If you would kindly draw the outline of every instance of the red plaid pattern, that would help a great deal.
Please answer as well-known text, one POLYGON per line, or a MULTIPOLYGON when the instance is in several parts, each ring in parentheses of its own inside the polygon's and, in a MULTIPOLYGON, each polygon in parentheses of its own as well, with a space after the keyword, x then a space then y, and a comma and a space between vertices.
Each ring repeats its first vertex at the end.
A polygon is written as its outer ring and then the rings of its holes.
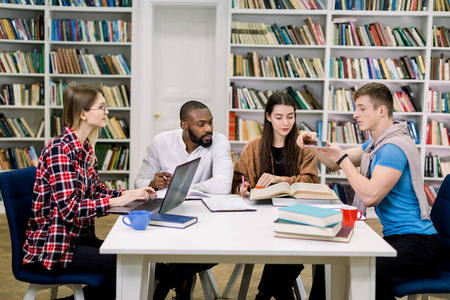
POLYGON ((93 149, 87 139, 83 146, 72 130, 66 126, 64 133, 50 141, 42 151, 37 169, 32 206, 32 211, 27 230, 27 239, 24 245, 24 263, 42 262, 45 267, 50 270, 57 266, 65 267, 71 262, 73 254, 73 239, 83 236, 95 236, 95 230, 94 217, 105 215, 110 206, 109 199, 120 196, 121 191, 107 189, 103 184, 99 182, 97 162, 93 149), (90 163, 94 157, 94 164, 90 163))

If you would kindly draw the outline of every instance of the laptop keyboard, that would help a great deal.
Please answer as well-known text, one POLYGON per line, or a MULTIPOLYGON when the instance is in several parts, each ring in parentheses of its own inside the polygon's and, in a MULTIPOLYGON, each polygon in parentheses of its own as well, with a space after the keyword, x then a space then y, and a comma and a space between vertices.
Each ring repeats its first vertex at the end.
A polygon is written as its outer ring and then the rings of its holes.
POLYGON ((132 211, 138 210, 142 210, 154 212, 157 212, 161 206, 163 199, 164 198, 155 198, 151 200, 146 202, 145 202, 138 206, 131 210, 134 210, 132 211))

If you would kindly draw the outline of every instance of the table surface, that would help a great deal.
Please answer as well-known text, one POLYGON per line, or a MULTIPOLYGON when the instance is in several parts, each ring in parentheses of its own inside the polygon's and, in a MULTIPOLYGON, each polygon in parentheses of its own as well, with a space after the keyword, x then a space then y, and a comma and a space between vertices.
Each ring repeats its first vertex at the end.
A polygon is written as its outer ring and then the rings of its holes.
POLYGON ((273 221, 277 219, 278 214, 276 208, 264 201, 251 201, 257 212, 210 212, 200 200, 187 201, 174 209, 169 213, 194 216, 198 216, 198 223, 183 229, 149 226, 143 231, 137 231, 123 224, 120 216, 102 245, 100 252, 126 255, 141 254, 146 255, 152 261, 182 262, 237 263, 293 263, 297 262, 308 263, 308 258, 327 257, 340 258, 359 257, 396 256, 396 251, 363 221, 356 222, 355 231, 350 243, 346 243, 280 238, 274 237, 273 221))

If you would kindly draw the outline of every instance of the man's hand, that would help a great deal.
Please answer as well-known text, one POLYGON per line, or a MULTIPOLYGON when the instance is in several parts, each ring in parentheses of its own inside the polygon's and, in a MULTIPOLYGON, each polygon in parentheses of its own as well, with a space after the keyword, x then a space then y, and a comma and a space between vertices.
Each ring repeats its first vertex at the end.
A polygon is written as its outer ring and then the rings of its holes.
POLYGON ((327 141, 327 144, 328 148, 320 149, 319 151, 326 157, 332 161, 336 162, 338 160, 345 154, 345 152, 342 148, 335 144, 332 144, 327 141))
POLYGON ((160 190, 168 187, 170 183, 172 178, 172 174, 167 172, 159 172, 155 174, 155 177, 153 181, 152 180, 153 184, 152 186, 156 187, 157 190, 160 190))

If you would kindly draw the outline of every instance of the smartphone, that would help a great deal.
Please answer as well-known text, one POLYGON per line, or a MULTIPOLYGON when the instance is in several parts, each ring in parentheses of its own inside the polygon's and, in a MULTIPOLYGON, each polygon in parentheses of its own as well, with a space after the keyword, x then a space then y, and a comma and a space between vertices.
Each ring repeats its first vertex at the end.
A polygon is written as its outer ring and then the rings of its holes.
POLYGON ((305 147, 322 148, 328 148, 326 141, 305 141, 304 145, 305 147))

